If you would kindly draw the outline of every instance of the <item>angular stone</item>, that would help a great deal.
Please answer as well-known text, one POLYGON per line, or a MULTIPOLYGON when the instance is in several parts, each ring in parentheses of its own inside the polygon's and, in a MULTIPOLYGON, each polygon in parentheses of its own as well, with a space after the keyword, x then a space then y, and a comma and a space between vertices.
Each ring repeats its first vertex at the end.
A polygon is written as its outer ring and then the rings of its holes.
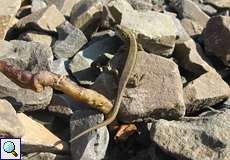
POLYGON ((217 73, 209 72, 202 75, 196 79, 188 83, 188 85, 184 87, 184 99, 186 107, 186 112, 189 114, 195 111, 198 111, 203 108, 208 106, 212 106, 226 99, 230 96, 230 89, 228 85, 217 73))
POLYGON ((203 28, 205 27, 207 22, 208 22, 209 18, 209 16, 202 11, 197 4, 190 0, 173 0, 172 3, 173 7, 177 10, 178 13, 181 18, 187 18, 193 20, 203 28))
POLYGON ((76 28, 67 21, 66 20, 63 24, 57 27, 58 35, 58 39, 55 43, 53 47, 53 51, 55 55, 56 58, 69 58, 75 55, 80 48, 87 43, 87 39, 80 29, 76 28))
POLYGON ((196 74, 196 75, 200 75, 206 72, 215 72, 215 69, 210 66, 202 59, 201 55, 203 55, 202 48, 191 39, 186 41, 185 41, 182 43, 180 43, 176 44, 174 52, 174 56, 178 61, 178 62, 180 65, 182 67, 188 71, 189 71, 196 74))
POLYGON ((183 97, 183 92, 181 80, 179 72, 178 67, 173 61, 153 54, 149 54, 142 51, 137 53, 137 60, 133 72, 129 81, 129 85, 130 87, 126 89, 124 94, 122 104, 119 113, 119 119, 126 122, 130 122, 150 117, 158 119, 159 118, 174 119, 183 116, 185 113, 185 107, 183 97))
POLYGON ((144 10, 142 11, 151 10, 153 7, 152 0, 128 0, 128 1, 134 9, 139 10, 144 10))
POLYGON ((203 0, 204 3, 207 3, 219 8, 225 8, 223 9, 227 8, 230 9, 230 1, 226 0, 203 0))
POLYGON ((22 159, 25 160, 71 160, 71 158, 70 157, 66 155, 57 154, 51 153, 42 152, 38 153, 32 153, 25 155, 23 155, 22 159))
POLYGON ((151 138, 157 145, 167 153, 177 159, 205 160, 212 160, 216 159, 221 160, 226 160, 230 159, 230 151, 229 153, 230 145, 230 121, 228 120, 230 117, 230 110, 224 110, 220 113, 216 114, 209 112, 204 115, 200 117, 187 117, 179 121, 172 121, 160 120, 153 124, 150 132, 151 138))
POLYGON ((17 11, 20 7, 21 3, 21 0, 0 0, 0 5, 1 3, 0 8, 0 40, 2 40, 4 39, 7 32, 11 26, 11 24, 15 15, 16 15, 17 11))
POLYGON ((0 137, 8 137, 21 138, 24 134, 24 127, 17 117, 15 109, 12 106, 8 101, 0 99, 0 122, 1 120, 0 127, 0 137))
POLYGON ((22 113, 16 114, 23 125, 25 129, 25 133, 23 136, 21 140, 22 142, 22 152, 26 153, 41 152, 57 152, 55 153, 62 152, 68 152, 69 149, 68 144, 60 139, 39 123, 33 120, 29 117, 22 113))
POLYGON ((50 66, 50 68, 51 72, 62 75, 68 75, 67 67, 69 63, 69 60, 64 58, 59 58, 61 59, 54 60, 50 66))
POLYGON ((209 54, 215 55, 215 56, 220 58, 225 65, 230 66, 230 46, 228 43, 230 40, 230 17, 224 16, 215 16, 217 17, 212 17, 207 24, 207 26, 205 30, 204 29, 203 38, 205 47, 205 51, 209 54))
POLYGON ((35 12, 39 10, 48 7, 46 6, 51 6, 53 3, 62 14, 66 16, 70 16, 71 11, 73 7, 76 3, 80 2, 80 0, 32 0, 32 12, 35 12))
POLYGON ((74 57, 70 63, 70 69, 76 79, 82 84, 91 85, 95 80, 97 75, 93 69, 91 68, 90 67, 92 62, 94 61, 100 56, 106 53, 115 54, 118 49, 121 46, 118 44, 121 44, 119 39, 115 37, 107 37, 105 38, 99 39, 94 41, 86 48, 78 52, 74 57))
MULTIPOLYGON (((71 143, 71 157, 75 160, 79 160, 90 159, 99 160, 104 158, 107 148, 109 140, 109 133, 106 127, 103 127, 83 136, 76 140, 71 143)), ((99 114, 97 111, 93 110, 81 110, 81 111, 74 112, 76 113, 72 116, 70 123, 70 127, 71 131, 70 130, 71 137, 73 137, 86 129, 96 125, 96 124, 101 123, 104 119, 104 118, 103 114, 99 114)))
POLYGON ((142 45, 144 49, 151 53, 157 54, 159 55, 168 56, 172 54, 174 48, 176 37, 176 28, 172 19, 171 16, 164 14, 152 11, 141 12, 139 11, 134 10, 128 2, 121 0, 114 0, 109 4, 109 8, 116 22, 132 30, 133 32, 136 36, 138 42, 142 45))
POLYGON ((203 27, 202 27, 194 21, 187 18, 185 18, 181 20, 181 23, 184 28, 189 35, 194 38, 198 37, 197 36, 201 35, 202 31, 203 31, 203 27))
POLYGON ((97 29, 101 23, 101 20, 103 16, 103 5, 100 1, 84 0, 79 3, 75 4, 71 12, 70 17, 70 22, 76 27, 82 30, 88 38, 93 33, 97 30, 97 29))
POLYGON ((49 46, 51 45, 53 39, 52 36, 49 35, 41 32, 33 31, 30 31, 26 32, 20 35, 19 38, 20 40, 29 41, 37 42, 49 46))
MULTIPOLYGON (((15 40, 10 42, 4 41, 0 41, 1 51, 2 55, 0 55, 0 59, 5 60, 9 62, 13 65, 22 69, 24 69, 35 73, 41 70, 49 70, 51 61, 52 63, 53 57, 52 52, 50 47, 34 42, 28 42, 15 40)), ((20 107, 20 111, 29 110, 34 110, 41 109, 45 106, 49 104, 52 96, 52 90, 50 87, 46 87, 44 91, 40 93, 37 93, 31 90, 21 88, 10 80, 0 72, 0 97, 8 99, 14 107, 20 107)))
POLYGON ((27 16, 21 19, 20 20, 16 25, 15 27, 20 29, 26 27, 33 27, 36 29, 41 29, 47 31, 56 31, 56 27, 63 23, 65 20, 64 16, 58 10, 55 5, 51 5, 50 7, 42 9, 27 16))

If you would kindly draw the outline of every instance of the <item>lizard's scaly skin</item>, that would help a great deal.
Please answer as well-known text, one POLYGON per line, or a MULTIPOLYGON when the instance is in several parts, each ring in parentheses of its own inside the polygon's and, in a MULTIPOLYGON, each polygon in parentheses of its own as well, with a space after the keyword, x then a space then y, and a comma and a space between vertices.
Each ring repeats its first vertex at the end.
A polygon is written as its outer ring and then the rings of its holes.
POLYGON ((135 37, 131 31, 127 28, 123 26, 117 25, 115 28, 116 31, 114 32, 118 33, 123 40, 128 46, 128 49, 126 61, 119 81, 117 95, 115 103, 113 109, 109 114, 107 119, 103 122, 84 131, 74 137, 69 141, 70 143, 82 136, 92 131, 101 127, 109 125, 110 123, 114 121, 118 113, 123 95, 124 91, 131 74, 136 62, 137 52, 137 43, 135 37))

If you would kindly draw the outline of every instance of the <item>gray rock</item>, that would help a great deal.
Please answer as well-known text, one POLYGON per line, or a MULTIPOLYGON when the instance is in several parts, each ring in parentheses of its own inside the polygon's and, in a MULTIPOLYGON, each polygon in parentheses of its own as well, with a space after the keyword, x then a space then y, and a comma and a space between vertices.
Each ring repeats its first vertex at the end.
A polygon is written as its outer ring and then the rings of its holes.
POLYGON ((218 10, 217 12, 217 9, 216 9, 211 5, 205 3, 204 5, 203 0, 202 1, 198 0, 191 0, 198 5, 201 10, 210 16, 212 16, 216 14, 217 14, 218 10))
POLYGON ((7 32, 12 25, 11 24, 15 15, 16 15, 17 11, 20 7, 21 3, 21 0, 0 0, 0 5, 1 3, 0 8, 0 40, 2 40, 4 39, 7 32))
POLYGON ((152 0, 128 0, 128 1, 132 6, 134 9, 139 10, 144 10, 142 11, 151 10, 153 7, 152 0))
POLYGON ((137 60, 133 72, 129 81, 129 88, 126 89, 123 98, 122 104, 119 113, 119 119, 126 122, 130 122, 150 117, 155 118, 161 118, 172 119, 180 117, 185 114, 185 107, 183 97, 183 92, 181 80, 179 72, 178 67, 173 61, 156 55, 147 53, 142 51, 137 53, 137 60))
POLYGON ((115 54, 118 49, 120 46, 120 40, 115 37, 108 37, 98 40, 95 41, 86 48, 78 52, 74 57, 70 63, 70 69, 74 76, 78 81, 79 83, 87 85, 92 85, 95 80, 97 75, 93 69, 94 68, 90 68, 92 62, 94 61, 100 56, 107 53, 111 54, 115 54))
MULTIPOLYGON (((103 127, 83 136, 71 143, 71 155, 73 160, 100 160, 104 158, 107 148, 109 140, 109 133, 106 127, 103 127)), ((86 129, 96 125, 96 124, 100 123, 104 120, 104 116, 93 110, 81 110, 83 111, 79 111, 75 112, 71 119, 70 123, 70 127, 71 131, 70 130, 71 137, 73 137, 86 129)))
POLYGON ((51 63, 50 68, 51 72, 62 75, 68 75, 67 67, 69 63, 69 60, 65 58, 61 58, 56 60, 55 60, 51 63))
POLYGON ((48 46, 50 46, 53 40, 53 37, 52 36, 41 32, 33 31, 30 31, 26 32, 20 35, 18 39, 21 40, 29 41, 38 42, 42 44, 44 44, 48 46))
POLYGON ((224 16, 215 16, 217 17, 212 17, 209 21, 205 30, 204 29, 203 38, 205 47, 205 51, 209 54, 215 55, 216 57, 220 58, 225 65, 230 66, 230 47, 228 44, 228 43, 230 40, 230 17, 224 16))
POLYGON ((34 12, 38 11, 47 7, 47 3, 46 0, 31 0, 32 4, 31 2, 32 8, 31 6, 31 11, 34 12))
POLYGON ((162 149, 169 154, 177 159, 205 160, 212 160, 216 159, 221 160, 228 160, 230 157, 230 151, 229 153, 230 145, 230 124, 228 120, 230 117, 230 110, 224 110, 222 113, 214 114, 209 112, 204 115, 200 117, 195 117, 185 118, 180 121, 172 121, 160 120, 153 124, 150 132, 152 141, 157 144, 162 149))
POLYGON ((224 102, 223 106, 229 109, 230 109, 230 98, 229 98, 224 102))
POLYGON ((22 124, 19 120, 16 114, 16 112, 12 106, 8 101, 4 100, 0 100, 0 122, 1 120, 0 126, 1 130, 0 131, 0 137, 11 137, 11 136, 16 138, 20 138, 24 135, 25 129, 24 131, 24 126, 22 124))
MULTIPOLYGON (((41 70, 49 70, 51 61, 52 63, 53 57, 52 52, 50 47, 35 42, 31 42, 19 41, 15 40, 10 42, 4 41, 0 41, 1 52, 5 54, 0 55, 0 59, 5 60, 9 62, 13 65, 22 69, 24 69, 35 73, 41 70)), ((30 110, 36 110, 41 109, 45 106, 49 104, 52 96, 52 88, 46 87, 44 91, 40 93, 37 93, 31 90, 21 88, 10 80, 0 72, 0 97, 8 99, 14 106, 22 107, 20 109, 21 111, 30 110)))
POLYGON ((196 38, 201 35, 202 31, 203 31, 203 27, 198 24, 194 21, 190 19, 186 18, 185 18, 181 20, 181 23, 184 28, 189 35, 194 38, 196 38))
POLYGON ((204 28, 209 19, 209 16, 202 11, 197 4, 190 0, 172 0, 172 4, 175 9, 176 9, 178 13, 181 18, 187 18, 193 20, 198 24, 204 28))
POLYGON ((65 155, 50 153, 44 152, 40 152, 42 153, 32 153, 25 155, 23 155, 22 159, 25 160, 70 160, 70 157, 65 155))
POLYGON ((109 8, 111 12, 115 19, 116 23, 118 23, 132 30, 133 32, 136 36, 138 43, 140 43, 146 51, 156 54, 164 56, 170 56, 172 53, 175 45, 176 37, 176 28, 171 16, 164 14, 152 11, 148 11, 142 12, 134 10, 128 2, 121 0, 114 0, 116 1, 112 1, 109 5, 109 8))
POLYGON ((228 8, 229 10, 230 6, 230 1, 226 0, 203 0, 204 3, 210 4, 218 8, 228 8))
POLYGON ((22 152, 24 153, 43 152, 64 153, 66 153, 69 151, 69 147, 68 144, 60 139, 39 123, 33 120, 29 117, 22 113, 17 114, 17 115, 20 121, 23 125, 25 128, 25 133, 22 137, 21 139, 22 145, 22 152))
POLYGON ((208 106, 212 106, 226 99, 230 96, 230 89, 228 85, 217 73, 209 72, 202 75, 196 79, 188 83, 188 85, 184 87, 184 97, 186 108, 186 112, 189 114, 195 111, 199 111, 199 110, 208 106))
POLYGON ((215 72, 215 69, 210 66, 203 60, 201 56, 203 53, 201 47, 197 44, 191 39, 186 41, 185 41, 182 43, 177 43, 175 47, 174 53, 174 57, 178 60, 179 65, 188 71, 189 71, 196 74, 196 75, 200 75, 206 72, 215 72))
POLYGON ((56 27, 63 23, 65 21, 65 17, 58 10, 55 5, 51 5, 50 7, 42 9, 27 16, 22 18, 15 26, 16 28, 21 29, 25 27, 32 28, 39 30, 51 31, 55 32, 56 31, 56 27))
POLYGON ((69 58, 75 55, 80 48, 87 43, 87 40, 85 36, 80 29, 76 28, 67 21, 66 20, 63 24, 57 27, 58 35, 58 39, 55 43, 53 47, 53 51, 55 55, 56 58, 69 58))

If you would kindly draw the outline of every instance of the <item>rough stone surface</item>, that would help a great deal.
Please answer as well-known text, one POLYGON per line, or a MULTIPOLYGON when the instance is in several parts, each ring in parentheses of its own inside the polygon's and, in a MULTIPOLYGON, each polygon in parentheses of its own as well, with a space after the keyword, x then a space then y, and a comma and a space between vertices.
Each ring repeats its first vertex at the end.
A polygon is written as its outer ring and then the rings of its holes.
POLYGON ((152 11, 141 12, 139 11, 134 10, 128 2, 121 0, 115 0, 110 3, 109 6, 111 12, 114 17, 116 22, 132 30, 135 35, 136 35, 138 43, 140 43, 143 47, 143 48, 149 52, 160 55, 167 56, 171 55, 173 51, 175 45, 176 37, 176 28, 172 19, 171 16, 164 14, 152 11))
POLYGON ((47 7, 47 3, 46 0, 31 0, 31 6, 32 4, 31 11, 34 12, 38 11, 47 7))
POLYGON ((204 61, 201 56, 203 54, 202 51, 201 47, 197 44, 191 39, 186 41, 185 41, 182 43, 177 43, 175 47, 174 53, 174 57, 177 59, 180 65, 180 66, 189 71, 198 75, 200 75, 206 72, 215 72, 215 70, 204 61))
POLYGON ((144 10, 142 11, 151 10, 153 7, 152 0, 128 0, 128 1, 134 9, 139 10, 144 10))
POLYGON ((203 38, 206 52, 220 58, 223 62, 225 65, 230 66, 230 46, 228 43, 230 40, 230 17, 224 16, 215 16, 217 17, 212 17, 207 24, 207 26, 203 34, 203 38))
POLYGON ((76 27, 82 30, 88 38, 93 33, 94 33, 100 25, 102 21, 101 22, 103 15, 103 6, 102 2, 99 1, 85 0, 78 3, 76 3, 73 8, 70 15, 70 22, 76 27))
POLYGON ((203 108, 208 106, 212 106, 226 99, 230 96, 230 89, 227 83, 216 73, 209 72, 202 75, 196 79, 188 83, 188 85, 184 87, 184 98, 186 107, 186 111, 187 113, 191 113, 195 111, 198 111, 203 108))
POLYGON ((80 29, 76 28, 67 21, 66 20, 63 24, 57 27, 58 35, 58 39, 55 43, 53 47, 53 51, 55 55, 56 58, 69 58, 75 55, 80 48, 87 43, 87 40, 85 36, 80 29))
POLYGON ((1 3, 0 8, 0 40, 2 40, 4 39, 7 32, 11 26, 11 24, 15 15, 16 15, 17 11, 20 7, 21 3, 21 0, 0 0, 0 5, 1 3))
MULTIPOLYGON (((107 148, 109 140, 109 133, 106 127, 103 127, 81 137, 75 141, 71 143, 71 152, 72 160, 85 160, 83 159, 92 160, 99 160, 104 158, 107 148)), ((96 125, 96 124, 100 123, 104 120, 104 116, 93 110, 81 110, 81 111, 74 112, 76 113, 72 116, 70 123, 71 135, 71 137, 73 137, 86 129, 96 125)))
POLYGON ((224 110, 221 113, 215 114, 209 112, 202 116, 198 117, 185 118, 180 121, 172 121, 160 120, 153 124, 150 132, 152 140, 164 150, 164 151, 177 159, 205 160, 212 160, 216 159, 221 160, 226 160, 230 159, 230 151, 229 153, 230 145, 230 124, 228 119, 230 118, 230 110, 224 110))
POLYGON ((186 18, 185 18, 181 20, 181 23, 184 28, 189 35, 194 38, 199 37, 197 36, 201 35, 202 31, 203 31, 203 27, 202 27, 194 21, 190 19, 186 18))
POLYGON ((50 68, 51 72, 62 75, 68 75, 67 68, 69 61, 69 60, 64 58, 60 58, 60 59, 55 60, 51 63, 50 68))
POLYGON ((20 20, 16 25, 15 27, 20 29, 26 27, 32 27, 36 29, 41 29, 47 31, 56 31, 56 27, 63 23, 65 20, 64 16, 60 12, 56 7, 55 5, 51 5, 50 7, 42 9, 27 16, 21 19, 20 20))
POLYGON ((59 154, 60 155, 52 153, 40 152, 42 153, 31 153, 26 155, 21 158, 24 160, 71 160, 69 156, 67 156, 59 154))
POLYGON ((82 84, 86 84, 91 85, 95 80, 97 75, 95 75, 95 71, 90 68, 92 62, 94 61, 100 56, 106 53, 115 54, 118 49, 120 45, 118 44, 121 44, 119 39, 115 37, 107 37, 105 38, 93 41, 88 47, 78 52, 74 57, 70 63, 70 69, 76 79, 82 84))
POLYGON ((183 93, 181 80, 179 72, 178 67, 173 61, 167 59, 153 54, 149 54, 143 51, 137 53, 138 57, 129 83, 131 86, 126 89, 124 94, 123 99, 122 105, 120 109, 119 116, 120 120, 127 122, 134 121, 139 119, 148 117, 172 119, 180 117, 184 115, 185 109, 183 97, 183 93))
POLYGON ((187 18, 193 20, 198 24, 204 28, 209 19, 209 16, 202 11, 197 4, 190 0, 173 0, 173 4, 172 2, 173 7, 177 10, 178 13, 181 18, 187 18))
MULTIPOLYGON (((35 42, 31 42, 19 41, 15 40, 10 42, 4 41, 0 41, 0 48, 2 55, 0 55, 0 58, 9 62, 13 65, 20 68, 25 69, 34 73, 35 73, 41 70, 49 70, 51 61, 52 63, 53 57, 52 52, 50 47, 35 42)), ((40 109, 45 106, 49 104, 52 96, 52 90, 50 87, 46 87, 44 91, 40 93, 37 93, 31 90, 21 88, 10 80, 0 72, 0 97, 8 99, 12 105, 19 107, 21 111, 28 110, 35 110, 40 109)))
POLYGON ((52 40, 53 40, 52 36, 49 35, 41 32, 34 31, 30 31, 25 33, 24 33, 20 35, 19 39, 21 40, 28 41, 38 42, 42 44, 44 44, 50 46, 51 46, 52 40))
POLYGON ((229 10, 230 6, 230 1, 226 0, 204 0, 204 3, 207 3, 216 6, 214 7, 223 8, 228 8, 229 10))
POLYGON ((17 138, 21 138, 24 134, 24 128, 22 124, 19 120, 16 114, 16 112, 12 106, 8 101, 4 100, 0 100, 0 122, 1 120, 0 127, 0 137, 12 137, 10 136, 17 138))
POLYGON ((41 152, 57 152, 55 153, 62 152, 68 152, 69 149, 68 144, 60 139, 52 133, 42 125, 35 121, 30 118, 24 114, 22 113, 16 114, 23 125, 25 129, 25 133, 23 136, 21 140, 22 144, 22 152, 26 153, 41 152))

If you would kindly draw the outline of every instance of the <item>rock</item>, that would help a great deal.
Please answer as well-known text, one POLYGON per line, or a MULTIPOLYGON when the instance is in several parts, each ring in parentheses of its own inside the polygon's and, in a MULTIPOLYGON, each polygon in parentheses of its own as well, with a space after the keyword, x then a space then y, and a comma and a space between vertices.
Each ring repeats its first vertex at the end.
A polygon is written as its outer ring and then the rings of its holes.
POLYGON ((0 0, 0 5, 1 3, 0 8, 0 40, 3 40, 5 37, 7 32, 12 25, 11 26, 14 16, 16 15, 17 11, 20 7, 21 3, 21 0, 0 0))
MULTIPOLYGON (((83 159, 92 160, 99 160, 104 158, 107 148, 109 140, 109 133, 106 127, 103 127, 83 136, 71 143, 71 156, 73 160, 85 160, 83 159)), ((96 124, 100 123, 104 120, 104 116, 93 110, 84 110, 76 112, 75 112, 71 119, 70 123, 71 133, 70 131, 71 137, 73 137, 86 129, 96 125, 96 124)))
POLYGON ((134 121, 150 117, 158 119, 159 118, 173 119, 178 118, 184 115, 185 111, 185 107, 183 97, 183 93, 181 80, 179 72, 178 67, 173 61, 153 54, 149 54, 143 51, 137 53, 137 60, 133 72, 129 81, 129 87, 125 91, 123 98, 122 104, 118 116, 120 120, 128 123, 134 121))
POLYGON ((91 89, 95 90, 99 93, 105 96, 109 99, 111 100, 116 96, 117 88, 118 87, 117 84, 117 80, 114 75, 107 73, 101 73, 97 78, 94 83, 91 87, 91 89))
POLYGON ((227 8, 230 9, 230 2, 227 0, 203 0, 203 2, 214 6, 218 8, 223 8, 223 9, 227 8))
POLYGON ((101 24, 102 23, 103 13, 103 3, 102 3, 99 1, 86 0, 84 1, 79 2, 81 3, 76 3, 73 8, 70 15, 70 22, 76 27, 80 29, 84 32, 87 37, 90 37, 97 29, 101 24))
POLYGON ((229 98, 224 102, 223 106, 229 109, 230 109, 230 98, 229 98))
POLYGON ((203 108, 208 106, 212 106, 226 99, 230 96, 230 89, 227 83, 216 73, 209 72, 202 75, 196 79, 188 83, 188 85, 184 87, 184 97, 186 108, 186 112, 189 114, 195 111, 198 111, 203 108))
POLYGON ((21 29, 25 27, 27 28, 27 27, 31 29, 32 27, 39 30, 51 31, 55 32, 56 31, 56 27, 63 23, 65 20, 64 16, 58 10, 55 5, 51 5, 50 7, 42 9, 27 16, 21 19, 20 20, 15 26, 16 28, 21 29))
POLYGON ((47 3, 46 0, 31 0, 32 4, 31 2, 32 8, 31 9, 32 13, 35 12, 36 12, 47 7, 47 3))
POLYGON ((24 134, 24 128, 22 124, 19 120, 16 114, 16 112, 12 106, 8 101, 4 100, 0 100, 0 122, 1 120, 0 126, 1 130, 0 131, 0 137, 8 137, 21 138, 24 134))
POLYGON ((67 67, 69 63, 69 60, 64 58, 59 58, 61 59, 54 60, 50 66, 50 68, 51 72, 62 75, 68 75, 67 67))
POLYGON ((179 121, 172 121, 160 120, 153 124, 150 132, 152 141, 157 144, 162 149, 169 154, 177 159, 205 160, 217 159, 220 160, 226 160, 230 158, 230 154, 229 150, 230 146, 230 124, 228 120, 230 117, 230 110, 225 110, 222 112, 217 114, 213 114, 209 115, 210 112, 200 117, 187 117, 179 121))
POLYGON ((222 60, 222 61, 225 65, 230 66, 230 47, 228 44, 228 43, 230 40, 230 17, 224 16, 215 16, 217 17, 212 17, 209 21, 205 30, 204 29, 203 38, 205 47, 205 51, 209 54, 214 55, 222 60))
MULTIPOLYGON (((10 42, 4 41, 0 41, 0 48, 1 52, 0 59, 5 60, 9 62, 13 65, 22 69, 24 69, 35 73, 41 70, 49 70, 51 61, 52 63, 53 57, 52 52, 50 47, 34 42, 28 42, 15 40, 10 42)), ((23 111, 27 110, 28 111, 41 109, 48 105, 51 99, 52 95, 52 89, 47 86, 43 92, 37 93, 31 90, 21 88, 10 80, 0 72, 0 97, 8 99, 10 103, 16 107, 20 107, 20 110, 23 111)))
POLYGON ((109 8, 111 12, 115 19, 116 23, 118 23, 132 30, 133 32, 136 36, 138 43, 140 43, 146 51, 156 54, 164 56, 170 56, 172 53, 174 48, 176 37, 176 28, 172 19, 171 16, 164 14, 152 11, 147 11, 143 12, 137 11, 132 8, 130 4, 125 1, 121 0, 116 0, 114 1, 113 1, 109 4, 109 8))
POLYGON ((69 68, 78 82, 85 85, 92 85, 98 75, 94 72, 96 71, 92 69, 94 68, 90 68, 92 62, 94 61, 100 56, 106 53, 115 54, 118 49, 119 48, 121 43, 120 41, 121 40, 116 37, 107 37, 105 38, 93 41, 88 47, 78 52, 74 57, 70 63, 70 68, 69 68))
POLYGON ((46 6, 51 6, 53 3, 61 13, 66 16, 69 17, 72 9, 74 5, 75 4, 81 1, 79 0, 32 0, 32 12, 35 12, 39 10, 48 7, 46 6))
POLYGON ((185 41, 182 43, 180 43, 176 44, 174 52, 174 56, 178 61, 179 65, 188 71, 189 71, 196 74, 196 75, 200 75, 207 72, 215 72, 215 69, 210 66, 202 59, 201 55, 203 55, 202 48, 191 39, 186 41, 185 41))
POLYGON ((172 16, 172 18, 176 27, 176 35, 177 39, 176 40, 176 44, 179 43, 181 43, 190 39, 190 37, 183 26, 182 25, 178 18, 172 16))
POLYGON ((73 26, 67 21, 66 20, 63 24, 57 27, 58 35, 58 39, 55 43, 53 47, 53 51, 55 55, 56 58, 69 58, 75 55, 80 48, 87 43, 87 40, 85 36, 80 29, 76 28, 73 26))
POLYGON ((187 18, 185 18, 181 20, 181 23, 184 28, 189 35, 194 38, 197 38, 200 34, 201 36, 202 30, 203 32, 203 27, 202 27, 194 21, 187 18))
POLYGON ((144 10, 142 11, 151 10, 153 7, 153 5, 151 0, 128 0, 128 1, 134 9, 139 10, 144 10))
POLYGON ((66 155, 57 154, 51 153, 42 152, 38 153, 31 153, 24 156, 24 154, 22 158, 24 160, 70 160, 70 157, 66 155))
POLYGON ((52 42, 53 39, 52 36, 49 35, 41 32, 33 31, 29 31, 27 32, 26 32, 20 35, 19 39, 21 40, 28 41, 38 42, 42 44, 44 44, 48 46, 50 46, 52 42))
POLYGON ((197 4, 190 0, 172 0, 172 4, 173 6, 176 10, 181 18, 187 18, 193 20, 203 28, 205 28, 207 21, 208 23, 209 17, 209 16, 202 11, 197 4))
POLYGON ((69 148, 67 143, 63 141, 53 134, 47 129, 44 126, 33 120, 24 114, 22 113, 16 114, 23 125, 25 129, 25 133, 21 139, 22 145, 22 152, 24 153, 43 152, 56 152, 54 153, 68 152, 69 148))

